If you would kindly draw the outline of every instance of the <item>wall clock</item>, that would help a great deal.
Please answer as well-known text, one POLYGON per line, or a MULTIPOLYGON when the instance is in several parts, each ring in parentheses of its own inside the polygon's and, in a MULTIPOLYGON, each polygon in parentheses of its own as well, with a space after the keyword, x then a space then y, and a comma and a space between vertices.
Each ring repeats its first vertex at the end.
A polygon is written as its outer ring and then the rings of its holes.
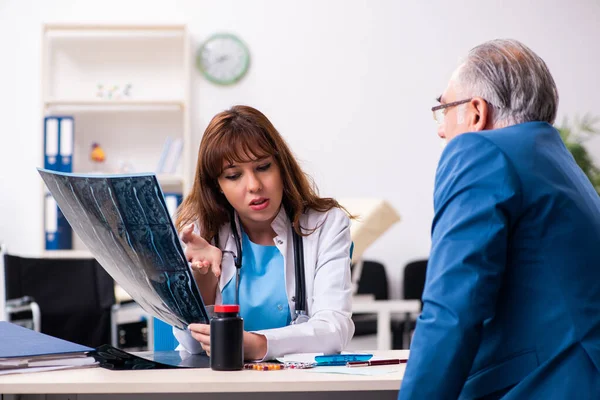
POLYGON ((229 85, 238 82, 246 73, 249 67, 250 61, 250 54, 247 47, 237 36, 227 33, 219 33, 209 37, 201 46, 198 50, 196 57, 196 64, 198 68, 208 80, 216 84, 223 85, 229 85))

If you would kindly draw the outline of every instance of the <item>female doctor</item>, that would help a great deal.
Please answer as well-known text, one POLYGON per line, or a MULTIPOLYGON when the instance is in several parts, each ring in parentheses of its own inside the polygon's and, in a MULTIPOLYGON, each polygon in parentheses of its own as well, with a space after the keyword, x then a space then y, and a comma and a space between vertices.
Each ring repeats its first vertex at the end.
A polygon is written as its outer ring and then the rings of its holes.
MULTIPOLYGON (((353 336, 354 325, 351 319, 351 296, 350 263, 351 240, 348 215, 335 199, 318 197, 316 190, 303 172, 283 139, 268 119, 259 110, 246 106, 237 106, 216 115, 209 124, 201 140, 194 183, 178 212, 176 225, 205 304, 240 304, 240 315, 244 320, 244 357, 248 360, 272 359, 289 353, 312 352, 334 353, 343 350, 353 336)), ((175 336, 183 347, 192 354, 210 350, 210 324, 190 324, 187 331, 174 328, 175 336)))

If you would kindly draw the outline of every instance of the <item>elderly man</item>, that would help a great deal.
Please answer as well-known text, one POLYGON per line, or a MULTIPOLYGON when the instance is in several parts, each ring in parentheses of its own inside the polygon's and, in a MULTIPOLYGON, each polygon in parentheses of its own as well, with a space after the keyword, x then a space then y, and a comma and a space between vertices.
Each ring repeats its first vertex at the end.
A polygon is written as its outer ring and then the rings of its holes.
POLYGON ((434 196, 435 214, 432 229, 432 246, 423 298, 423 310, 417 324, 399 399, 600 399, 600 198, 563 144, 557 131, 553 126, 559 98, 554 81, 544 61, 526 46, 514 40, 493 40, 472 49, 463 64, 459 66, 433 112, 439 126, 437 134, 448 142, 438 166, 434 196))

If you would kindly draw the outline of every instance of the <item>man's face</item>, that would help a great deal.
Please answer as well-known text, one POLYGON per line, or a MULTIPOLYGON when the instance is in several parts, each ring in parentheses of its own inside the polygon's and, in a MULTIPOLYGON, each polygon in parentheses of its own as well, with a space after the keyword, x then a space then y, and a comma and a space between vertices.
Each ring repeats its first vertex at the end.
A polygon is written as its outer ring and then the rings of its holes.
MULTIPOLYGON (((438 123, 438 135, 447 142, 451 140, 455 137, 461 134, 469 131, 466 115, 464 115, 468 112, 466 104, 445 108, 443 111, 444 115, 442 123, 438 123)), ((457 98, 457 85, 454 80, 450 80, 448 86, 440 98, 440 104, 446 104, 461 100, 464 100, 461 98, 457 98)))

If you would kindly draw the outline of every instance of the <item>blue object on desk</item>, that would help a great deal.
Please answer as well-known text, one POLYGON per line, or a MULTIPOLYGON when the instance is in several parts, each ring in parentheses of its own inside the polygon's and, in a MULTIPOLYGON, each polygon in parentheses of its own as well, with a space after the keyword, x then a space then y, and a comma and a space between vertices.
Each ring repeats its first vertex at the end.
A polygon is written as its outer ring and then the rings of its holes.
POLYGON ((317 366, 345 366, 349 362, 362 361, 366 361, 370 360, 374 356, 371 354, 333 354, 329 355, 315 356, 315 361, 317 364, 317 366))
POLYGON ((4 321, 0 321, 0 354, 0 358, 17 358, 21 357, 32 358, 43 356, 85 353, 94 351, 94 349, 35 331, 4 321))

